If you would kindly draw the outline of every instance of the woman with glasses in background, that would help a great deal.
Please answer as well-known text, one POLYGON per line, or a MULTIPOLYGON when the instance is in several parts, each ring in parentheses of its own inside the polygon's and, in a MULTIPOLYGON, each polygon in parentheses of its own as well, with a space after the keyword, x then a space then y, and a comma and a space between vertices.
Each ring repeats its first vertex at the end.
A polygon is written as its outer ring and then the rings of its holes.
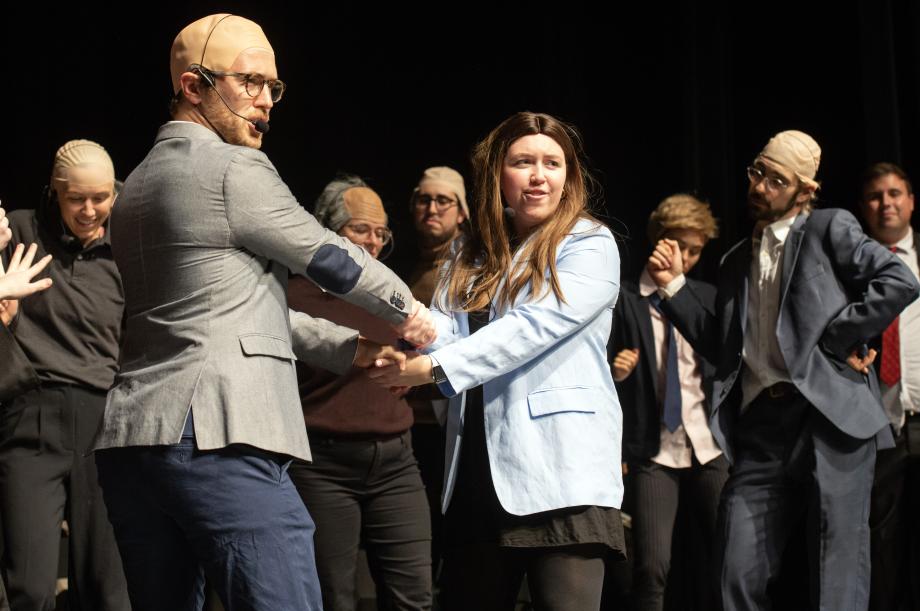
MULTIPOLYGON (((371 382, 361 369, 354 367, 343 376, 298 364, 298 384, 314 462, 295 461, 288 471, 316 525, 315 550, 324 606, 327 611, 353 610, 357 607, 356 574, 359 544, 363 542, 378 592, 379 609, 429 609, 431 605, 431 531, 427 499, 411 444, 412 411, 406 401, 371 382)), ((316 202, 314 213, 320 223, 366 249, 375 259, 392 247, 392 236, 381 198, 358 177, 344 175, 328 184, 316 202)), ((288 289, 289 308, 360 331, 361 336, 381 344, 394 344, 398 339, 389 324, 325 292, 304 277, 292 276, 288 289)))

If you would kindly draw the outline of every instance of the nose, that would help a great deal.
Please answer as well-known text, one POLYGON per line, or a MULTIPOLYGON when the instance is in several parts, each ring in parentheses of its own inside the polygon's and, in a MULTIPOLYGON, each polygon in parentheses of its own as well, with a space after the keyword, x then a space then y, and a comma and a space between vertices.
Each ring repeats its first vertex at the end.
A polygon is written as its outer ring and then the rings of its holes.
POLYGON ((544 171, 541 163, 534 164, 530 179, 532 183, 540 184, 545 181, 544 171))
POLYGON ((87 216, 94 216, 95 211, 90 198, 87 198, 83 203, 81 210, 82 213, 87 216))
POLYGON ((365 241, 364 246, 365 250, 375 258, 382 248, 383 244, 381 239, 374 237, 370 237, 365 241))
POLYGON ((275 103, 272 101, 270 89, 266 84, 255 99, 254 106, 262 108, 271 109, 275 103))

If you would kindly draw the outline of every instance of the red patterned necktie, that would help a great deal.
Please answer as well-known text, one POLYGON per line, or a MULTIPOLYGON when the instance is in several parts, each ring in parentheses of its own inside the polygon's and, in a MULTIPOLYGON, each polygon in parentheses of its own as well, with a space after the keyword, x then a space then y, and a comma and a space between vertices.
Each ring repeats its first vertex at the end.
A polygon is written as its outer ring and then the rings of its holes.
MULTIPOLYGON (((882 336, 882 355, 880 373, 880 378, 883 383, 890 387, 898 383, 900 379, 899 323, 899 317, 897 317, 884 332, 882 336)), ((896 247, 891 247, 890 250, 896 253, 896 247)))

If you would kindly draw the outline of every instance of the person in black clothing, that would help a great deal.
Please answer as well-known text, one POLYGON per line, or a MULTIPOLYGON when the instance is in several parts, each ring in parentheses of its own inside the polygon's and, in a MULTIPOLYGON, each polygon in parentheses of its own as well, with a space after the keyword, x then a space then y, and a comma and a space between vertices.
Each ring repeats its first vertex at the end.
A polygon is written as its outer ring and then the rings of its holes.
MULTIPOLYGON (((107 223, 115 198, 115 178, 112 160, 100 145, 86 140, 69 141, 57 151, 47 196, 38 209, 14 211, 9 216, 13 243, 37 243, 39 256, 54 256, 45 274, 53 280, 54 289, 7 303, 0 313, 4 326, 2 333, 12 333, 17 351, 21 352, 18 393, 5 403, 0 414, 0 507, 4 544, 2 568, 12 609, 42 610, 54 607, 61 523, 65 518, 69 526, 69 601, 71 609, 126 610, 130 608, 120 560, 97 480, 94 456, 86 456, 103 415, 107 391, 115 375, 124 301, 120 277, 111 254, 107 223)), ((9 262, 12 252, 8 246, 3 259, 9 262)))

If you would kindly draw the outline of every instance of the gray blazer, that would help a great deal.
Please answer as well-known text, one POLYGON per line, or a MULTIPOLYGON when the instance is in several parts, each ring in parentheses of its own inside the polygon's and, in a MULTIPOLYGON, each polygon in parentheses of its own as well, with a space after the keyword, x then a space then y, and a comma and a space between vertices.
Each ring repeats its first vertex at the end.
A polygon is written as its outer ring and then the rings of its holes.
POLYGON ((180 439, 189 410, 193 410, 198 449, 215 449, 239 443, 307 460, 311 459, 296 383, 294 357, 339 372, 347 371, 354 355, 358 333, 286 308, 287 270, 307 276, 323 288, 395 325, 405 320, 412 300, 408 287, 361 248, 325 229, 299 205, 266 156, 258 150, 224 143, 214 132, 194 123, 170 122, 161 127, 152 150, 126 181, 111 217, 112 249, 124 283, 126 302, 120 371, 108 396, 104 424, 95 448, 176 444, 180 439))

